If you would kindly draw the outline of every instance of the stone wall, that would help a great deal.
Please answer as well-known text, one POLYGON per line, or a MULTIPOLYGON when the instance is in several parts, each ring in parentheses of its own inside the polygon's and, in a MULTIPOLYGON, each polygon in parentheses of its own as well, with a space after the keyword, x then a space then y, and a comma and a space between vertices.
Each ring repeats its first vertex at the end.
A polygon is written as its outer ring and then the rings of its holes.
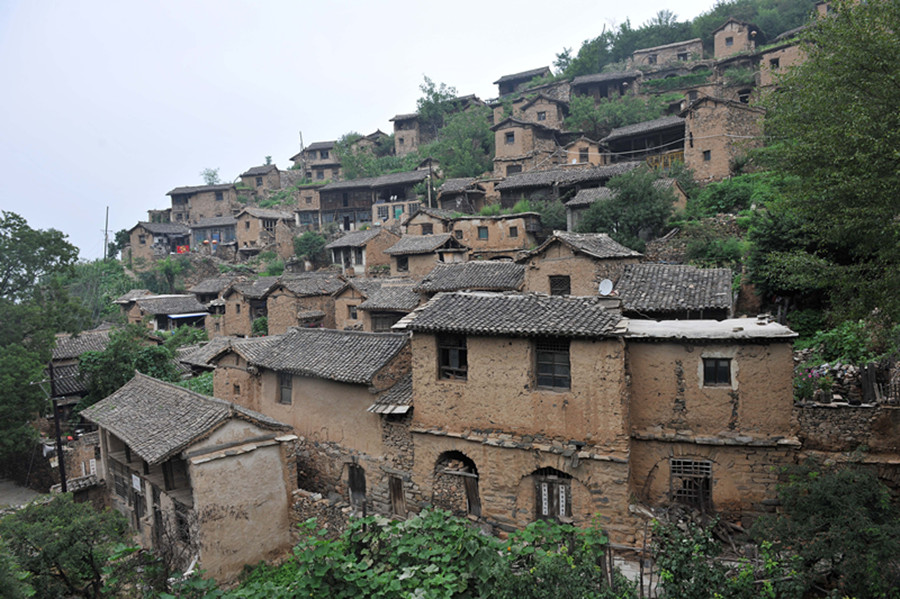
POLYGON ((865 446, 870 454, 892 454, 896 457, 900 452, 900 408, 893 406, 876 406, 866 405, 852 406, 844 403, 820 404, 802 403, 796 405, 793 410, 798 429, 798 436, 802 442, 804 450, 840 452, 850 452, 865 446))
POLYGON ((761 123, 763 112, 738 102, 707 99, 694 106, 690 111, 686 119, 686 138, 684 146, 684 155, 685 165, 693 170, 695 178, 700 181, 720 180, 730 176, 732 161, 749 149, 761 145, 761 123))

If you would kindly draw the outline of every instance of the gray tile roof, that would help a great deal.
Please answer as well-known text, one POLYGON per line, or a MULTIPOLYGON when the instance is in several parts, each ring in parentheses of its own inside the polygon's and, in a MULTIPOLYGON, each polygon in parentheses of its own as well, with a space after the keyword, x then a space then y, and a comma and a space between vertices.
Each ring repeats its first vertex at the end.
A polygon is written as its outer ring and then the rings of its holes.
POLYGON ((280 343, 285 335, 269 335, 271 336, 243 338, 235 339, 231 341, 230 348, 240 355, 249 362, 253 363, 265 356, 274 347, 280 343))
POLYGON ((247 207, 240 211, 237 216, 239 217, 245 213, 258 218, 271 219, 294 220, 293 214, 289 212, 269 209, 252 207, 247 207))
POLYGON ((490 127, 492 131, 497 131, 509 126, 527 127, 553 133, 561 132, 559 129, 547 126, 540 123, 520 119, 512 117, 509 117, 490 127))
POLYGON ((622 275, 616 284, 615 290, 622 300, 624 310, 639 312, 669 312, 687 310, 714 309, 730 309, 732 305, 732 293, 731 289, 732 273, 731 269, 705 269, 687 265, 649 264, 626 265, 622 275))
POLYGON ((225 290, 231 283, 235 281, 236 277, 232 275, 226 275, 202 280, 188 290, 190 293, 199 294, 204 294, 219 293, 225 290))
POLYGON ((515 291, 520 290, 524 282, 524 266, 512 262, 490 261, 469 261, 461 263, 439 263, 429 274, 425 276, 416 288, 417 291, 428 293, 467 290, 496 291, 515 291))
POLYGON ((177 187, 168 192, 166 195, 175 195, 192 194, 204 192, 223 191, 234 189, 234 185, 229 183, 230 184, 219 184, 195 186, 185 186, 177 187))
POLYGON ((403 121, 412 119, 417 118, 418 114, 416 113, 406 113, 404 114, 400 114, 396 115, 388 120, 393 122, 396 121, 403 121))
POLYGON ((555 231, 546 241, 519 260, 521 262, 541 253, 554 243, 563 243, 573 250, 595 258, 602 259, 634 257, 640 257, 642 254, 618 243, 605 233, 575 233, 564 231, 555 231))
POLYGON ((373 404, 366 411, 381 414, 404 414, 408 412, 412 409, 413 400, 412 387, 412 374, 407 374, 391 388, 379 395, 373 404))
POLYGON ((196 296, 192 295, 161 295, 157 296, 149 296, 137 298, 136 302, 142 311, 152 315, 198 313, 207 311, 206 307, 197 300, 196 296))
POLYGON ((175 235, 173 236, 189 235, 190 231, 189 227, 185 225, 177 223, 163 223, 140 222, 128 232, 132 231, 138 227, 142 227, 154 235, 175 235))
POLYGON ((579 190, 574 197, 565 204, 568 207, 583 207, 588 206, 598 201, 603 200, 610 199, 615 196, 613 190, 607 187, 600 187, 596 188, 589 188, 579 190))
POLYGON ((155 295, 150 290, 146 289, 132 289, 127 292, 112 302, 114 303, 121 304, 130 303, 136 300, 137 298, 150 295, 155 295))
POLYGON ((411 185, 425 180, 428 176, 428 172, 424 170, 417 170, 383 175, 377 177, 373 177, 330 183, 319 189, 323 192, 345 189, 359 188, 374 189, 387 186, 398 185, 411 185))
POLYGON ((79 364, 68 364, 70 365, 56 366, 53 367, 53 386, 52 391, 55 397, 80 394, 87 391, 86 383, 83 382, 80 375, 80 368, 79 364))
POLYGON ((262 428, 274 431, 289 431, 291 427, 259 413, 222 400, 205 396, 142 374, 137 373, 133 379, 111 395, 83 411, 82 415, 109 431, 129 446, 133 452, 150 464, 162 463, 211 433, 231 418, 246 420, 262 428))
POLYGON ((383 230, 379 227, 373 227, 366 230, 354 231, 348 233, 326 245, 324 249, 331 249, 345 247, 361 247, 365 245, 372 239, 378 235, 383 230))
POLYGON ((86 351, 102 351, 108 346, 110 329, 96 331, 85 331, 77 335, 57 335, 56 340, 56 344, 52 351, 52 360, 63 360, 76 358, 86 351))
POLYGON ((330 295, 336 292, 344 286, 344 280, 338 275, 334 273, 323 274, 305 273, 306 274, 288 275, 283 275, 279 282, 280 286, 294 294, 301 297, 306 297, 322 295, 330 295))
POLYGON ((674 129, 678 127, 684 127, 685 118, 671 115, 644 122, 613 129, 610 134, 601 140, 601 144, 616 140, 632 136, 668 129, 674 129))
POLYGON ((420 302, 420 296, 414 291, 415 281, 408 279, 401 281, 384 282, 378 289, 370 290, 365 301, 359 305, 359 309, 371 311, 384 310, 390 310, 408 312, 416 308, 420 302))
POLYGON ((253 364, 271 370, 358 384, 370 384, 377 372, 399 353, 408 341, 407 335, 394 333, 374 333, 316 328, 293 328, 283 336, 279 342, 252 361, 253 364))
POLYGON ((441 233, 443 234, 423 235, 403 235, 398 242, 383 252, 387 254, 394 255, 426 254, 434 252, 443 246, 462 247, 459 243, 455 241, 449 233, 441 233))
POLYGON ((592 338, 616 335, 620 314, 603 308, 598 297, 550 296, 538 294, 472 292, 438 293, 430 302, 403 318, 395 327, 399 330, 405 329, 433 333, 441 332, 491 336, 499 335, 521 337, 547 336, 592 338))
POLYGON ((494 82, 495 85, 503 82, 521 80, 529 80, 537 76, 542 76, 551 72, 549 67, 542 67, 521 72, 502 76, 498 80, 494 82))
POLYGON ((333 141, 325 141, 315 142, 306 147, 303 151, 326 150, 333 148, 336 142, 332 140, 333 141))
POLYGON ((247 177, 264 175, 274 170, 277 170, 277 166, 273 164, 268 164, 270 165, 265 165, 253 167, 249 169, 245 172, 240 175, 242 177, 247 177))
POLYGON ((439 191, 443 193, 459 193, 468 189, 473 188, 476 180, 474 177, 466 177, 462 178, 453 178, 445 180, 443 184, 440 186, 439 191))
POLYGON ((593 182, 602 183, 615 176, 629 172, 644 163, 638 161, 617 163, 611 165, 574 169, 570 168, 528 172, 515 174, 508 177, 503 181, 495 185, 495 189, 502 190, 559 185, 570 185, 593 182))
POLYGON ((262 277, 249 281, 235 281, 230 288, 240 293, 247 299, 264 299, 279 281, 279 277, 273 276, 268 277, 262 277))
POLYGON ((191 224, 191 229, 197 229, 228 226, 235 226, 237 221, 233 216, 221 216, 219 217, 212 217, 199 219, 194 223, 191 224))
POLYGON ((379 278, 359 277, 355 277, 349 279, 342 288, 335 292, 336 295, 348 288, 352 288, 365 297, 367 297, 369 293, 380 288, 382 284, 383 279, 379 278))
POLYGON ((176 357, 179 362, 195 367, 204 368, 211 368, 210 360, 222 352, 230 347, 232 342, 238 338, 228 336, 215 337, 206 343, 202 344, 179 348, 176 352, 176 357))
POLYGON ((616 72, 600 73, 575 77, 572 81, 572 86, 576 86, 586 84, 620 80, 627 79, 635 79, 639 77, 641 73, 637 71, 620 71, 616 72))

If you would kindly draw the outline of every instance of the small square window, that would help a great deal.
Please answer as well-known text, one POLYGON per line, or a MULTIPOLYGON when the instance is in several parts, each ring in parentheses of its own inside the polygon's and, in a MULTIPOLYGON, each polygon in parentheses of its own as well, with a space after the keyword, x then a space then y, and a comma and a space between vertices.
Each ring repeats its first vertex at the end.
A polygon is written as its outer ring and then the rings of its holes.
POLYGON ((647 56, 647 63, 651 65, 653 65, 657 63, 657 55, 653 54, 647 56))
POLYGON ((579 151, 579 163, 587 163, 589 160, 589 149, 587 148, 580 148, 579 151))
POLYGON ((444 379, 467 380, 467 350, 466 337, 455 335, 438 336, 437 342, 438 348, 439 378, 444 379))
POLYGON ((569 339, 544 339, 535 341, 535 379, 536 387, 561 390, 571 389, 569 351, 569 339))
POLYGON ((397 272, 408 272, 409 268, 408 260, 408 256, 397 256, 396 260, 397 264, 397 272))
POLYGON ((146 236, 144 235, 139 235, 139 244, 144 245, 146 244, 146 236))
POLYGON ((522 171, 522 165, 507 165, 506 170, 507 177, 508 176, 514 174, 521 173, 522 171))
POLYGON ((260 177, 256 177, 255 181, 256 183, 256 187, 262 187, 263 183, 263 177, 259 176, 260 177))
POLYGON ((239 304, 235 304, 235 308, 236 314, 240 314, 241 312, 241 304, 237 303, 239 304))
POLYGON ((425 223, 427 224, 422 224, 421 227, 422 235, 432 235, 433 233, 433 224, 429 223, 425 223))
POLYGON ((320 159, 328 159, 329 157, 329 153, 327 150, 323 150, 321 151, 320 152, 320 159))
POLYGON ((778 58, 774 58, 769 60, 769 68, 772 70, 776 70, 780 68, 780 59, 778 58))
POLYGON ((454 233, 455 238, 458 240, 464 239, 463 238, 463 231, 461 230, 455 230, 454 233))
POLYGON ((550 295, 571 295, 571 290, 570 277, 567 275, 551 275, 549 278, 550 295))
POLYGON ((540 121, 545 121, 546 119, 547 113, 544 111, 542 111, 537 113, 537 120, 540 121))
POLYGON ((219 191, 216 191, 215 194, 215 200, 220 201, 224 200, 224 196, 223 192, 219 191))
POLYGON ((292 374, 288 373, 278 373, 279 389, 279 403, 290 405, 292 402, 292 374))
POLYGON ((703 160, 707 162, 712 160, 711 159, 711 152, 710 150, 707 150, 703 151, 703 160))
POLYGON ((240 386, 239 384, 233 384, 233 393, 235 396, 239 396, 241 391, 240 386))
POLYGON ((688 53, 684 52, 685 53, 678 53, 677 56, 677 60, 682 61, 687 61, 688 59, 688 53))
POLYGON ((404 138, 400 137, 399 140, 399 145, 403 146, 405 143, 405 142, 404 138))
POLYGON ((486 240, 489 238, 489 234, 488 229, 486 226, 480 226, 477 228, 478 238, 478 239, 482 240, 486 240))
POLYGON ((507 132, 505 135, 505 143, 508 144, 513 144, 515 141, 515 133, 513 132, 507 132))
POLYGON ((514 238, 518 237, 518 228, 512 225, 509 229, 509 236, 510 238, 514 238))
POLYGON ((704 386, 727 385, 731 385, 731 358, 703 358, 703 380, 704 386))
POLYGON ((725 40, 725 45, 731 47, 729 46, 733 46, 734 40, 734 38, 732 37, 726 37, 725 40))
POLYGON ((324 171, 322 170, 317 170, 316 173, 316 179, 319 180, 323 180, 324 178, 324 171))
POLYGON ((354 320, 358 318, 357 306, 353 305, 349 305, 351 306, 348 306, 348 318, 354 320))

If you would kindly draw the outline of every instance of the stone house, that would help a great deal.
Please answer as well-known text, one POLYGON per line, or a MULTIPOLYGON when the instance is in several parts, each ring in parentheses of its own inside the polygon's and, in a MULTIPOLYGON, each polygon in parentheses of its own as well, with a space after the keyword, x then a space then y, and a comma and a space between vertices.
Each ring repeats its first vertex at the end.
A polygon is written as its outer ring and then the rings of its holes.
POLYGON ((194 558, 209 577, 224 581, 236 578, 246 564, 283 556, 291 547, 290 522, 291 493, 297 486, 292 462, 296 437, 290 434, 289 426, 241 406, 193 392, 138 373, 132 380, 107 398, 83 411, 83 415, 100 427, 102 473, 113 507, 126 516, 142 545, 174 558, 178 568, 187 568, 194 558))
MULTIPOLYGON (((104 351, 109 343, 110 328, 102 327, 96 329, 82 332, 77 335, 57 334, 56 339, 46 373, 50 383, 50 397, 59 406, 61 422, 70 420, 71 410, 88 391, 87 386, 81 377, 79 358, 83 353, 90 351, 104 351)), ((81 472, 82 475, 96 474, 95 462, 89 472, 81 472)), ((70 475, 77 475, 77 472, 68 471, 70 475)))
POLYGON ((527 88, 529 83, 536 77, 544 77, 552 74, 549 67, 543 67, 518 73, 505 75, 493 83, 498 86, 498 96, 503 97, 521 91, 527 88))
POLYGON ((314 181, 339 181, 341 177, 341 166, 334 150, 336 141, 332 140, 312 143, 300 152, 289 159, 304 173, 305 178, 314 181))
POLYGON ((252 324, 255 319, 268 316, 267 301, 268 295, 278 283, 280 277, 262 277, 252 280, 237 280, 221 293, 224 302, 223 333, 230 336, 247 337, 252 334, 252 324))
POLYGON ((454 238, 470 249, 470 259, 500 259, 513 260, 518 252, 536 246, 543 230, 540 215, 534 212, 523 212, 491 216, 469 215, 455 217, 451 223, 451 230, 454 238))
POLYGON ((428 300, 437 293, 469 290, 474 291, 521 291, 524 283, 525 269, 523 265, 504 261, 475 260, 461 263, 440 263, 435 265, 434 269, 423 278, 414 289, 428 300))
POLYGON ((614 129, 599 142, 608 148, 611 162, 631 161, 645 159, 655 167, 667 168, 671 163, 684 161, 685 137, 685 119, 679 116, 670 115, 653 120, 614 129))
POLYGON ((415 214, 422 208, 422 204, 419 200, 411 201, 407 199, 389 200, 383 200, 379 199, 372 206, 372 225, 390 228, 397 228, 403 220, 411 215, 415 214))
POLYGON ((550 128, 559 129, 563 129, 563 122, 568 113, 568 103, 548 95, 539 93, 527 100, 523 103, 514 111, 514 115, 522 120, 537 123, 550 128))
POLYGON ((373 206, 377 201, 419 203, 414 187, 428 179, 430 173, 426 169, 327 184, 319 189, 322 218, 324 225, 334 222, 344 231, 358 230, 361 226, 372 222, 373 206))
POLYGON ((756 46, 756 37, 761 31, 754 25, 731 18, 713 31, 714 47, 714 57, 718 59, 725 58, 740 53, 752 53, 756 46))
POLYGON ((334 302, 335 328, 339 330, 363 330, 363 313, 359 312, 359 307, 371 294, 381 288, 382 282, 389 279, 382 278, 354 277, 347 280, 341 288, 333 296, 334 302))
POLYGON ((420 144, 420 134, 418 117, 418 113, 408 113, 406 114, 398 114, 389 120, 393 122, 394 132, 394 152, 396 156, 403 156, 417 150, 420 144))
POLYGON ((214 391, 240 402, 252 401, 253 409, 291 424, 304 443, 298 461, 298 477, 303 488, 324 493, 339 493, 358 510, 390 514, 393 506, 403 505, 399 498, 413 491, 408 470, 411 465, 411 447, 407 421, 370 411, 380 396, 408 374, 410 358, 407 334, 373 333, 324 329, 292 329, 275 343, 240 354, 229 350, 216 358, 217 366, 214 377, 214 391))
POLYGON ((597 102, 605 98, 613 99, 635 91, 635 83, 642 74, 638 71, 629 70, 624 71, 577 76, 572 80, 571 89, 573 95, 590 96, 597 102))
POLYGON ((474 178, 452 178, 444 181, 438 190, 437 202, 438 208, 445 211, 472 214, 476 213, 485 206, 485 200, 486 190, 485 186, 474 178))
POLYGON ((621 162, 605 166, 572 168, 556 168, 548 170, 515 174, 496 184, 493 188, 500 193, 501 205, 505 208, 511 208, 521 199, 537 201, 568 201, 581 189, 604 185, 610 178, 628 172, 642 163, 635 161, 633 162, 621 162))
POLYGON ((404 235, 430 235, 436 233, 447 233, 452 231, 452 221, 456 215, 453 211, 426 207, 422 207, 414 213, 410 214, 401 224, 401 229, 404 235))
POLYGON ((333 294, 344 286, 344 280, 336 273, 306 273, 293 275, 283 275, 269 293, 266 300, 268 325, 268 334, 282 334, 292 327, 320 327, 335 328, 335 311, 333 294))
POLYGON ((250 169, 240 175, 242 187, 250 188, 254 194, 258 194, 268 191, 276 191, 282 188, 281 174, 276 165, 272 164, 251 167, 250 169))
POLYGON ((222 297, 223 292, 238 278, 232 275, 225 275, 202 280, 192 287, 188 291, 196 296, 198 301, 207 309, 208 314, 205 320, 205 327, 207 334, 210 339, 225 335, 224 319, 225 311, 225 301, 222 297))
POLYGON ((391 332, 391 327, 420 304, 421 298, 415 290, 416 281, 408 278, 381 279, 381 285, 368 291, 366 299, 359 304, 357 314, 362 316, 362 330, 372 332, 391 332))
POLYGON ((635 66, 654 68, 658 65, 664 65, 671 63, 689 62, 703 58, 703 47, 701 38, 696 38, 689 40, 676 42, 654 47, 640 49, 633 52, 631 62, 635 66))
POLYGON ((732 289, 733 272, 726 268, 699 268, 687 265, 661 264, 627 264, 615 284, 614 291, 622 303, 623 314, 631 318, 662 320, 705 319, 724 320, 733 316, 734 296, 732 289))
POLYGON ((192 224, 204 218, 228 216, 233 214, 240 209, 240 204, 237 200, 237 193, 234 184, 217 184, 213 185, 191 186, 176 187, 166 194, 171 197, 172 209, 171 215, 173 222, 178 223, 192 224))
POLYGON ((285 260, 294 256, 293 242, 295 217, 291 212, 252 207, 248 207, 241 210, 236 216, 236 239, 239 253, 243 257, 253 256, 265 249, 271 249, 281 258, 285 260))
POLYGON ((775 38, 775 44, 759 52, 759 87, 770 87, 775 85, 778 72, 800 64, 806 61, 806 53, 796 36, 808 27, 804 26, 788 31, 775 38))
POLYGON ((403 235, 398 242, 383 252, 391 258, 390 272, 391 276, 408 276, 419 279, 431 271, 437 262, 463 262, 467 260, 468 249, 448 233, 439 233, 427 235, 403 235))
POLYGON ((685 122, 684 161, 686 166, 693 170, 695 179, 702 181, 720 180, 730 176, 733 162, 749 150, 762 145, 762 126, 763 110, 738 101, 728 100, 705 96, 692 103, 681 114, 685 122))
POLYGON ((232 250, 236 244, 236 220, 232 215, 207 218, 200 219, 191 225, 191 237, 192 251, 205 254, 220 255, 220 249, 227 245, 232 245, 232 250))
POLYGON ((123 252, 123 259, 128 263, 132 263, 136 270, 145 270, 151 267, 154 262, 164 258, 173 253, 184 253, 177 250, 189 246, 191 230, 185 224, 173 223, 158 223, 140 222, 129 230, 130 244, 128 249, 123 252))
POLYGON ((542 124, 509 117, 491 127, 495 137, 495 149, 493 174, 498 177, 509 176, 513 174, 551 167, 560 161, 556 159, 559 146, 564 144, 566 135, 556 128, 549 127, 542 124))
POLYGON ((354 276, 365 276, 389 269, 390 259, 384 252, 399 240, 400 236, 389 229, 381 227, 373 227, 365 230, 350 232, 326 245, 324 249, 331 252, 332 263, 339 266, 344 274, 354 276))
POLYGON ((582 136, 577 139, 568 143, 564 146, 565 154, 562 165, 580 166, 585 165, 599 166, 607 163, 607 158, 605 150, 599 143, 585 136, 582 136))
POLYGON ((112 301, 112 303, 119 305, 123 315, 124 315, 126 320, 135 303, 138 298, 142 297, 156 295, 148 289, 132 289, 121 296, 112 301))
POLYGON ((126 313, 128 324, 141 324, 145 323, 151 331, 172 330, 180 326, 193 326, 204 329, 205 319, 208 313, 206 307, 197 300, 196 296, 189 294, 172 294, 170 295, 149 295, 136 298, 126 313))
POLYGON ((628 264, 637 264, 643 255, 616 242, 605 233, 578 233, 554 231, 552 236, 517 261, 525 267, 524 291, 555 295, 594 296, 598 295, 599 284, 603 279, 617 280, 628 264))

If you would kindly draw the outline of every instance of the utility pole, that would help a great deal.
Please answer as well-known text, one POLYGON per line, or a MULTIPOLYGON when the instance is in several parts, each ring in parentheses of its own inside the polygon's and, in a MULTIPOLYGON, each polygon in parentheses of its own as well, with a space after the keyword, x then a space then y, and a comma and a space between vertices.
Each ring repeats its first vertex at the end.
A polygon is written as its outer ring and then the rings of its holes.
POLYGON ((108 259, 108 222, 109 208, 107 205, 106 209, 106 213, 104 233, 104 241, 103 252, 104 260, 108 259))

